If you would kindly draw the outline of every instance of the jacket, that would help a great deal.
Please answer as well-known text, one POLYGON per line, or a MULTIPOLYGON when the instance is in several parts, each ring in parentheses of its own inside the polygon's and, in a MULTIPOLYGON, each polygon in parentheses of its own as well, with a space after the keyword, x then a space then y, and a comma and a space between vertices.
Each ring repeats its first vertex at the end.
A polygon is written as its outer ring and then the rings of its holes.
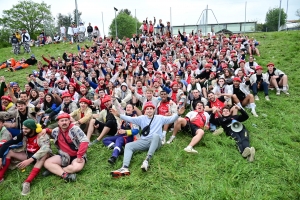
POLYGON ((89 108, 86 109, 84 113, 84 117, 82 119, 81 116, 81 108, 78 108, 78 109, 74 111, 71 113, 70 114, 71 118, 72 116, 77 122, 78 120, 80 124, 88 123, 92 116, 92 110, 89 108))
POLYGON ((124 82, 122 83, 120 88, 116 88, 115 90, 115 94, 114 96, 121 99, 121 103, 122 107, 125 107, 128 101, 129 102, 132 98, 132 94, 130 90, 128 88, 127 84, 124 82), (121 90, 122 86, 126 86, 126 88, 127 88, 125 92, 123 90, 122 92, 122 88, 121 90))

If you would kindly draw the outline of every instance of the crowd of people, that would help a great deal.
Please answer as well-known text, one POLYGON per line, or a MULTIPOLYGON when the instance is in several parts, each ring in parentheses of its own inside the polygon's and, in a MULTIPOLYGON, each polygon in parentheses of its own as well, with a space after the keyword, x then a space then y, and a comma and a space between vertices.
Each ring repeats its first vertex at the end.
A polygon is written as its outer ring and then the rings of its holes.
MULTIPOLYGON (((153 33, 151 27, 156 23, 154 18, 154 23, 146 20, 142 26, 142 33, 123 40, 110 37, 105 38, 95 35, 93 45, 81 47, 78 54, 65 53, 60 57, 42 57, 46 64, 38 63, 38 69, 28 76, 23 90, 18 83, 11 83, 3 77, 0 78, 1 85, 0 90, 1 99, 0 114, 0 140, 2 141, 0 151, 0 182, 3 182, 5 173, 13 159, 21 161, 16 167, 23 169, 33 162, 34 167, 23 184, 22 195, 30 193, 30 184, 43 165, 46 169, 42 175, 54 174, 67 181, 76 181, 76 172, 81 171, 87 160, 86 150, 101 142, 113 151, 108 157, 109 164, 115 164, 120 154, 124 154, 122 167, 111 172, 112 177, 116 178, 130 175, 129 167, 134 151, 147 151, 141 166, 142 171, 147 171, 154 153, 163 145, 176 145, 176 137, 178 133, 190 135, 192 139, 183 150, 189 153, 198 153, 196 146, 207 132, 218 135, 224 132, 236 141, 239 153, 251 163, 255 159, 255 148, 250 145, 248 129, 241 123, 249 118, 246 109, 249 109, 254 118, 259 116, 259 110, 254 102, 260 100, 258 93, 263 91, 265 101, 271 101, 270 89, 275 89, 277 95, 289 95, 287 75, 276 67, 275 63, 269 62, 264 73, 263 67, 255 61, 255 56, 260 56, 256 40, 240 33, 229 36, 212 32, 205 35, 200 31, 189 33, 178 31, 178 35, 172 35, 172 31, 159 20, 159 33, 153 33), (54 138, 54 143, 58 150, 58 155, 50 155, 50 137, 54 138), (93 134, 98 136, 92 141, 93 134)), ((87 27, 88 33, 93 34, 93 28, 87 27)), ((65 38, 66 31, 61 31, 61 37, 65 38)), ((73 33, 68 29, 68 34, 73 33)))

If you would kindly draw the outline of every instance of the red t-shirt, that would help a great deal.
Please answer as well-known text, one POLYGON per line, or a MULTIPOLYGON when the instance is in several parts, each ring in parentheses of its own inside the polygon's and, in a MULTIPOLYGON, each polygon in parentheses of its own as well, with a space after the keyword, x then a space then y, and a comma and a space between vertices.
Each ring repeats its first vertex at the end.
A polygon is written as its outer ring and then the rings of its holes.
POLYGON ((142 88, 137 88, 137 93, 141 95, 143 95, 143 91, 142 88))
POLYGON ((27 151, 31 153, 36 153, 40 148, 37 142, 37 135, 34 136, 30 138, 27 138, 27 151))
MULTIPOLYGON (((218 99, 217 98, 215 102, 210 101, 210 106, 212 107, 210 108, 215 107, 219 108, 221 115, 222 113, 222 108, 225 106, 223 102, 218 99)), ((218 115, 216 111, 215 116, 215 118, 218 118, 218 115)))
POLYGON ((161 115, 165 116, 165 114, 169 112, 169 102, 161 102, 160 106, 158 108, 158 114, 161 115))
POLYGON ((177 102, 177 92, 172 91, 172 97, 171 95, 172 102, 173 100, 176 104, 177 102))
POLYGON ((205 117, 204 112, 199 112, 201 113, 198 113, 193 121, 191 121, 191 123, 196 125, 198 127, 203 128, 205 125, 206 119, 206 115, 205 117))
POLYGON ((77 156, 77 151, 72 150, 68 144, 67 144, 65 140, 66 138, 67 142, 69 143, 73 143, 71 139, 68 134, 69 131, 63 132, 60 128, 60 133, 58 134, 58 138, 57 142, 60 149, 65 152, 69 154, 71 156, 77 156), (64 136, 62 135, 63 133, 64 135, 64 136), (65 139, 64 138, 65 137, 65 139))

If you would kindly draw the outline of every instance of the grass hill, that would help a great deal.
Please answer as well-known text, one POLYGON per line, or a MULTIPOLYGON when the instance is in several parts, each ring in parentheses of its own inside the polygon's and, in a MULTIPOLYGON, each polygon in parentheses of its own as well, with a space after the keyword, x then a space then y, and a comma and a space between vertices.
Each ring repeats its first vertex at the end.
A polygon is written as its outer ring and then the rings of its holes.
MULTIPOLYGON (((202 140, 195 148, 200 154, 189 154, 182 150, 190 141, 191 137, 180 132, 172 144, 163 146, 154 156, 151 162, 151 166, 149 172, 143 173, 140 168, 146 153, 135 153, 130 166, 131 176, 119 179, 111 179, 110 171, 120 168, 122 164, 121 156, 114 167, 110 166, 107 161, 112 152, 100 144, 88 149, 88 163, 82 172, 78 173, 77 182, 66 184, 58 177, 50 176, 45 178, 40 175, 32 182, 31 193, 24 199, 155 199, 271 199, 300 199, 300 138, 299 134, 300 130, 299 116, 300 92, 299 72, 300 62, 300 31, 291 31, 289 32, 258 33, 248 34, 260 41, 261 57, 255 59, 265 70, 267 62, 273 62, 277 68, 281 69, 289 76, 290 96, 276 96, 274 91, 270 91, 270 102, 265 101, 262 93, 258 93, 261 100, 256 102, 258 118, 251 117, 245 123, 250 133, 250 142, 256 149, 256 160, 252 163, 248 163, 238 152, 234 141, 224 135, 214 136, 208 131, 202 140)), ((10 171, 6 174, 4 183, 0 183, 1 199, 21 199, 21 181, 24 181, 32 167, 27 167, 24 173, 18 170, 10 171)), ((60 44, 31 49, 39 60, 42 54, 56 57, 64 52, 77 52, 76 45, 60 44)), ((4 75, 8 81, 16 81, 23 85, 26 81, 25 76, 37 67, 33 66, 25 70, 14 72, 5 72, 0 69, 0 75, 4 75)), ((10 48, 1 49, 0 60, 4 61, 13 55, 10 48)), ((16 57, 29 57, 30 54, 16 57)), ((168 137, 172 134, 168 133, 168 137)))

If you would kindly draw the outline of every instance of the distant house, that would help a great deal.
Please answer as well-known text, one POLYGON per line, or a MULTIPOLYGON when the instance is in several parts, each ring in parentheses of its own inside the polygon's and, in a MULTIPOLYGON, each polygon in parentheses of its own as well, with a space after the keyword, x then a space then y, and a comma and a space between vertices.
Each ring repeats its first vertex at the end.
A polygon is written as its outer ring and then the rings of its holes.
POLYGON ((280 31, 289 30, 300 30, 300 20, 287 20, 286 24, 280 27, 280 31))

